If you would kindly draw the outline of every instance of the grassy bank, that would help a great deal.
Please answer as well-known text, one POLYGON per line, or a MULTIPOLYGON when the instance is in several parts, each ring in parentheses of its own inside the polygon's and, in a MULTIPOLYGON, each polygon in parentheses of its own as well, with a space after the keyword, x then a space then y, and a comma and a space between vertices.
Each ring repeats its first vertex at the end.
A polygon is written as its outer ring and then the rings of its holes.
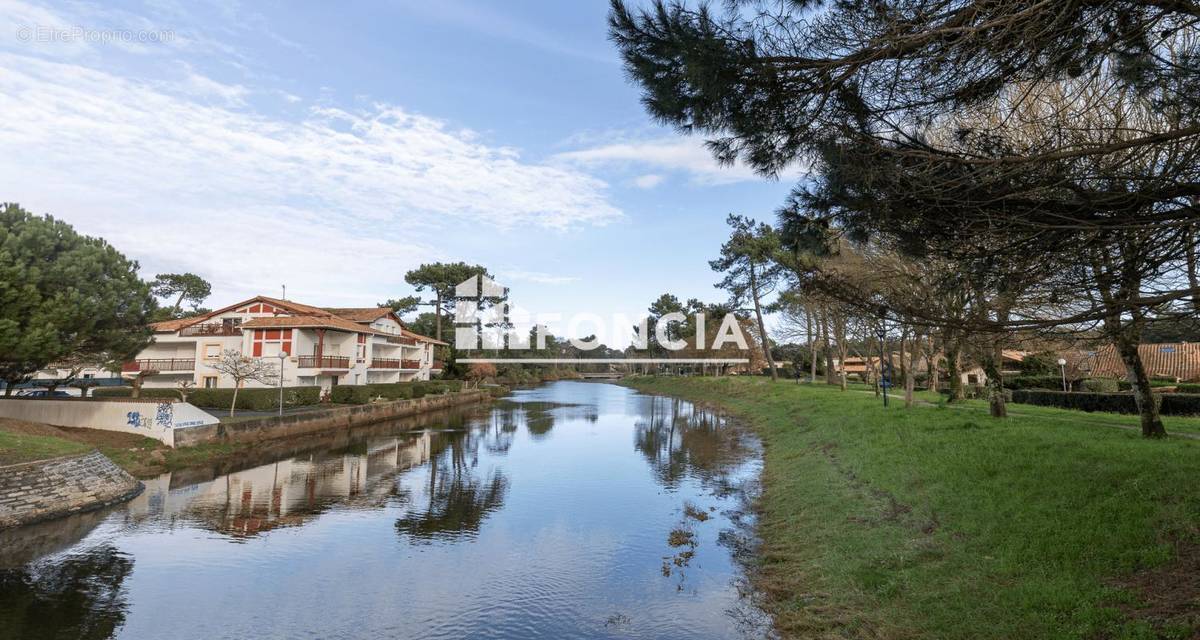
POLYGON ((207 444, 189 448, 172 449, 153 439, 133 434, 99 430, 67 428, 0 418, 0 465, 31 461, 81 453, 97 449, 127 471, 138 477, 153 476, 163 472, 235 458, 250 452, 251 446, 243 444, 207 444))
POLYGON ((40 425, 0 418, 0 466, 46 459, 62 456, 83 453, 91 449, 86 445, 63 438, 54 433, 48 433, 40 429, 40 425))
POLYGON ((668 394, 721 406, 746 420, 761 433, 766 449, 760 531, 764 541, 759 581, 782 633, 799 638, 1190 638, 1200 631, 1200 582, 1195 577, 1200 569, 1200 442, 1182 439, 1147 441, 1132 433, 1095 424, 1098 415, 1040 409, 997 422, 976 407, 957 409, 925 405, 904 410, 901 402, 884 411, 873 395, 757 378, 634 378, 627 383, 648 392, 668 394))

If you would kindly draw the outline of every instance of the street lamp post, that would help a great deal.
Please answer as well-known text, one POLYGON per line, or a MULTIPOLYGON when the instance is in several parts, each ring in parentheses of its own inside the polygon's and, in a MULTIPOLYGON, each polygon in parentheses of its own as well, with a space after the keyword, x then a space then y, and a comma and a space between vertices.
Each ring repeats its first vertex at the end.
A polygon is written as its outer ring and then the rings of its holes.
POLYGON ((1064 393, 1069 391, 1065 375, 1065 371, 1066 359, 1061 358, 1056 362, 1060 366, 1063 388, 1064 393))
POLYGON ((279 361, 279 416, 282 417, 284 404, 283 395, 283 375, 284 363, 289 354, 282 350, 278 355, 279 361))

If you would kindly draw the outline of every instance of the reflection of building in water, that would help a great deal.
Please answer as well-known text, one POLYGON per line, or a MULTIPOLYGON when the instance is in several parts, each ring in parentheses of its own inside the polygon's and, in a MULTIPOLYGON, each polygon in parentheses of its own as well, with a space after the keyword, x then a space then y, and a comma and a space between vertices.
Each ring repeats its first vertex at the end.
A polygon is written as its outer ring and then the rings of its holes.
POLYGON ((278 527, 298 525, 338 503, 353 507, 380 507, 397 491, 393 478, 397 473, 425 463, 430 459, 432 436, 426 432, 367 442, 350 451, 321 453, 288 459, 228 474, 214 480, 171 489, 169 472, 146 482, 146 491, 130 503, 128 512, 134 520, 151 516, 199 522, 203 526, 237 536, 247 536, 278 527))

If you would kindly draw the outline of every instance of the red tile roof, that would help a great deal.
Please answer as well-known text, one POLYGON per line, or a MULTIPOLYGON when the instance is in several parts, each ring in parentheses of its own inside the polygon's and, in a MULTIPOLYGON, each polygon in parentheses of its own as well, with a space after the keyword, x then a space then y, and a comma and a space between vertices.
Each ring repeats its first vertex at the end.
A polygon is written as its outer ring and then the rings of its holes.
POLYGON ((317 316, 304 314, 300 315, 253 318, 241 324, 242 328, 317 328, 332 329, 347 332, 386 335, 384 333, 343 318, 329 314, 317 316))
MULTIPOLYGON (((367 324, 394 312, 386 307, 340 308, 321 308, 266 296, 257 296, 196 317, 153 323, 149 326, 156 332, 174 332, 255 302, 263 302, 292 312, 296 315, 253 318, 240 326, 250 328, 325 328, 343 331, 390 335, 362 325, 367 324)), ((401 328, 401 335, 428 343, 445 346, 448 344, 401 328)))
MULTIPOLYGON (((1138 351, 1149 376, 1177 378, 1183 381, 1193 381, 1200 380, 1200 343, 1161 343, 1161 344, 1140 344, 1138 351)), ((1091 366, 1091 375, 1097 377, 1125 378, 1127 369, 1112 345, 1108 345, 1095 352, 1088 352, 1091 366)))
POLYGON ((326 311, 355 322, 366 323, 374 322, 380 318, 389 315, 393 313, 391 309, 386 307, 370 307, 368 308, 325 308, 326 311))

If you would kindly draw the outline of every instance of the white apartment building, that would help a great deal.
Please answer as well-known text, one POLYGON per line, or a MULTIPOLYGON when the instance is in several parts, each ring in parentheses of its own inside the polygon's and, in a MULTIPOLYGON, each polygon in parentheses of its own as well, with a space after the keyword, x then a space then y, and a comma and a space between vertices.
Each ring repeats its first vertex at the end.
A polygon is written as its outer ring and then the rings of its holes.
MULTIPOLYGON (((261 295, 201 316, 154 323, 154 342, 121 369, 127 379, 147 371, 143 384, 147 388, 175 387, 181 380, 190 380, 199 388, 232 388, 234 381, 211 368, 226 349, 277 364, 281 362, 284 386, 320 386, 326 390, 338 384, 354 385, 427 380, 442 367, 434 358, 435 346, 447 344, 406 330, 398 316, 388 308, 320 308, 261 295)), ((261 383, 247 382, 246 387, 264 387, 261 383)))

